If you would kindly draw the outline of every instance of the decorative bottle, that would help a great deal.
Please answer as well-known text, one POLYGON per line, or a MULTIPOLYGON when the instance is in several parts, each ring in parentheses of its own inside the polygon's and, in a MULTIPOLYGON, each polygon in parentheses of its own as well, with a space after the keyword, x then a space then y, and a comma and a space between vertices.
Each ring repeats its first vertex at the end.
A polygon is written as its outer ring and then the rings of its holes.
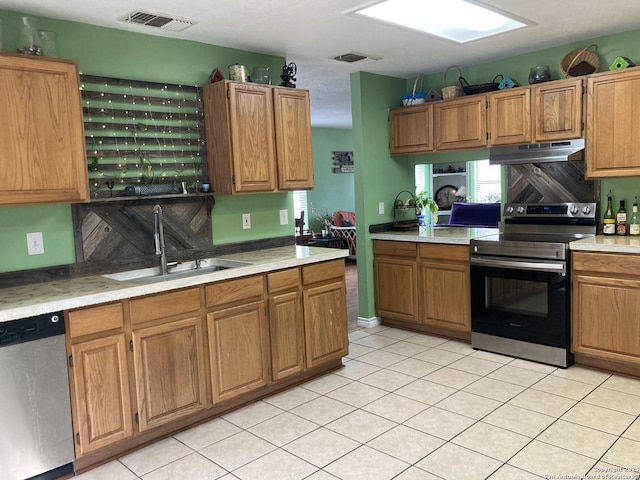
POLYGON ((604 214, 603 221, 603 235, 614 235, 616 230, 615 227, 616 221, 616 217, 613 211, 611 191, 609 191, 608 195, 607 206, 604 214))
POLYGON ((623 236, 627 234, 627 215, 625 207, 625 201, 620 199, 620 206, 616 216, 616 235, 623 236))
POLYGON ((638 216, 638 210, 637 197, 636 195, 632 209, 632 214, 629 227, 629 234, 635 236, 640 235, 640 220, 638 216))

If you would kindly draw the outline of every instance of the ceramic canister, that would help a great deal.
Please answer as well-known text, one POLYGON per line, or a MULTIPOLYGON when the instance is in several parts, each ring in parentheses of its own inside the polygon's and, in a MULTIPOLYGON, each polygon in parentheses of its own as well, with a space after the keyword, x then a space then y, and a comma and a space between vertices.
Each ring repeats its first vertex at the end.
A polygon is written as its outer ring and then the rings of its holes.
POLYGON ((229 65, 229 78, 231 81, 246 82, 248 79, 249 73, 248 69, 245 65, 235 64, 233 65, 229 65))

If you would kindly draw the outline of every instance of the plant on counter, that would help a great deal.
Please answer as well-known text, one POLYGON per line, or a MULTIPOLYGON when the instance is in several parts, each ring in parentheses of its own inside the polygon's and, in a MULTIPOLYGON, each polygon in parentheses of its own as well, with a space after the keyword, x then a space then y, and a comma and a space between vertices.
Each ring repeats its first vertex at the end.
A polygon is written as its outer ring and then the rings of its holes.
POLYGON ((422 190, 415 195, 417 212, 419 215, 424 213, 428 209, 433 216, 433 223, 437 223, 438 219, 438 206, 428 191, 422 190))
POLYGON ((321 224, 323 229, 328 228, 332 224, 333 220, 333 216, 329 214, 327 208, 323 207, 319 209, 311 205, 311 210, 317 221, 321 224))

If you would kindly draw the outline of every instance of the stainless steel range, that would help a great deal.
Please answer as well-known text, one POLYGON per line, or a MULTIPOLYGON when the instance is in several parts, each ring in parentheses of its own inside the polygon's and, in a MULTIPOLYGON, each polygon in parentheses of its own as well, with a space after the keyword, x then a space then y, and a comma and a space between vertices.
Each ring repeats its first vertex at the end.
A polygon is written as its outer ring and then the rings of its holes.
POLYGON ((504 206, 503 214, 504 226, 503 233, 471 241, 471 293, 472 347, 564 367, 569 366, 573 360, 569 347, 570 343, 570 282, 569 241, 596 235, 596 203, 569 203, 533 204, 511 203, 504 206))

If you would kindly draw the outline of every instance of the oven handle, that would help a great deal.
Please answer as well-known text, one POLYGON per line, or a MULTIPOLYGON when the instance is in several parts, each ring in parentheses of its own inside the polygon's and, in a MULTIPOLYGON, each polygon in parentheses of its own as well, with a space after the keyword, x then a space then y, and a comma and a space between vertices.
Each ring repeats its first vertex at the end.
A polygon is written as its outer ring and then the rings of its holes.
POLYGON ((503 268, 523 270, 537 271, 566 274, 566 262, 533 262, 523 261, 519 259, 500 259, 481 257, 471 257, 471 265, 503 268))

